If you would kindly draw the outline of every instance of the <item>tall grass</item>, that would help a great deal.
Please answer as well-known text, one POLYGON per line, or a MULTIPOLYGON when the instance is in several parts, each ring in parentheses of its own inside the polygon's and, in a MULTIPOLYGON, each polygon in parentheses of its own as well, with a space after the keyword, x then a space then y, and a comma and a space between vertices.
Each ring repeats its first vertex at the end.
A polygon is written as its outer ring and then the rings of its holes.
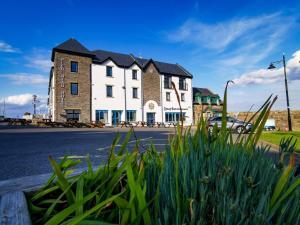
MULTIPOLYGON (((94 171, 89 158, 87 159, 88 169, 79 175, 72 176, 72 168, 81 162, 65 158, 59 163, 53 159, 49 158, 53 170, 53 174, 43 188, 37 191, 34 195, 28 196, 32 219, 34 224, 134 224, 229 224, 300 224, 300 178, 294 176, 295 159, 292 152, 290 164, 286 167, 279 167, 272 161, 264 155, 268 149, 256 146, 261 131, 272 106, 276 99, 270 96, 258 112, 259 116, 254 124, 254 128, 248 136, 239 135, 235 140, 230 132, 225 128, 227 111, 225 106, 223 112, 223 125, 220 133, 215 126, 212 132, 208 132, 206 123, 202 118, 196 129, 178 127, 175 135, 166 146, 164 153, 159 153, 153 145, 148 148, 145 153, 140 154, 140 144, 138 140, 134 149, 128 149, 127 144, 134 134, 132 129, 126 136, 120 148, 116 152, 116 148, 121 136, 117 135, 111 146, 109 158, 105 165, 101 165, 94 171)), ((224 95, 224 104, 227 105, 227 86, 224 95)), ((288 142, 284 148, 291 150, 288 142)))

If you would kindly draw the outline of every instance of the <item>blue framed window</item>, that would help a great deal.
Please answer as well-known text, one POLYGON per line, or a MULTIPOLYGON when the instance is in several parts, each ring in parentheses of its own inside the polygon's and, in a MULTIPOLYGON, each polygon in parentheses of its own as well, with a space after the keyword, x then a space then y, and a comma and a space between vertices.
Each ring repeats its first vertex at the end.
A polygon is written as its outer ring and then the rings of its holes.
POLYGON ((111 85, 107 85, 106 88, 106 93, 107 97, 113 97, 113 87, 111 85))
POLYGON ((108 110, 96 110, 96 121, 99 122, 99 121, 105 123, 109 122, 108 121, 108 110))
POLYGON ((71 95, 78 95, 78 83, 71 83, 71 95))
POLYGON ((133 93, 132 91, 133 97, 134 98, 138 98, 138 88, 134 88, 132 89, 133 93))
POLYGON ((71 61, 71 72, 76 73, 78 72, 78 62, 75 61, 71 61))
POLYGON ((112 77, 113 73, 112 71, 112 67, 110 66, 106 66, 106 76, 112 77))
MULTIPOLYGON (((180 112, 166 112, 165 115, 165 121, 168 122, 175 122, 175 123, 180 121, 180 112)), ((185 120, 184 117, 185 119, 185 114, 187 113, 182 113, 183 120, 185 120)))
POLYGON ((132 70, 132 78, 133 80, 137 80, 137 70, 132 70))
POLYGON ((135 122, 136 120, 136 110, 127 110, 126 113, 128 123, 129 122, 135 122))

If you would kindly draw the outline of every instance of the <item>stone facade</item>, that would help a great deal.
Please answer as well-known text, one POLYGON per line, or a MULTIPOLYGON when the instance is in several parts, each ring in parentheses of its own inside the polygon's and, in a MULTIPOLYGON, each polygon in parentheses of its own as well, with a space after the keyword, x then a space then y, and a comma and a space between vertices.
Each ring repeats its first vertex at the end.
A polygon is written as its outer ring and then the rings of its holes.
POLYGON ((200 120, 202 115, 204 119, 208 118, 212 116, 216 116, 221 115, 223 107, 221 106, 223 105, 210 105, 198 104, 194 104, 193 107, 193 112, 194 124, 197 124, 200 120))
POLYGON ((143 73, 143 101, 145 105, 149 100, 151 100, 156 101, 159 106, 161 105, 160 98, 160 82, 161 76, 160 74, 152 63, 151 62, 143 73))
POLYGON ((91 122, 91 68, 92 58, 58 52, 55 52, 54 64, 55 94, 55 103, 54 115, 55 121, 60 122, 66 122, 66 110, 73 109, 80 110, 80 115, 79 122, 91 122), (78 83, 78 95, 71 95, 71 83, 78 83), (71 72, 71 61, 75 61, 78 62, 78 72, 76 73, 71 72))
MULTIPOLYGON (((288 130, 287 115, 287 111, 271 111, 269 117, 269 119, 274 119, 275 121, 275 125, 277 130, 285 131, 288 130)), ((300 131, 300 110, 293 110, 291 111, 292 129, 295 131, 300 131)), ((232 116, 234 116, 238 118, 239 119, 244 120, 248 114, 248 119, 249 118, 254 114, 254 112, 250 112, 249 115, 247 112, 240 112, 238 113, 228 113, 232 116)))

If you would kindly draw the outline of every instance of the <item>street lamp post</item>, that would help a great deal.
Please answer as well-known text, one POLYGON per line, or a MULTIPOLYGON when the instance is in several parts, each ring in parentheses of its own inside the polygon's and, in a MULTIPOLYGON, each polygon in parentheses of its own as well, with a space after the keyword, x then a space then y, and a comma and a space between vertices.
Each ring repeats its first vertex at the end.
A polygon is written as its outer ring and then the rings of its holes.
POLYGON ((285 54, 283 54, 283 56, 282 60, 277 61, 273 62, 272 61, 268 68, 269 69, 274 69, 277 67, 273 64, 282 63, 283 63, 284 72, 285 82, 286 99, 287 103, 288 122, 288 130, 291 131, 292 131, 292 124, 290 112, 289 96, 288 89, 287 78, 286 69, 286 65, 285 54))

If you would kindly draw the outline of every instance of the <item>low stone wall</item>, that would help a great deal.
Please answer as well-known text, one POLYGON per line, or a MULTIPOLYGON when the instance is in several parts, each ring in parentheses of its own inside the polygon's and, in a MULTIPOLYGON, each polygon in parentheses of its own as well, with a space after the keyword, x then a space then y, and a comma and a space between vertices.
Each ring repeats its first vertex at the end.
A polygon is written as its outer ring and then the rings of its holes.
MULTIPOLYGON (((275 121, 276 129, 279 130, 284 131, 288 129, 287 115, 287 111, 271 111, 269 117, 269 119, 274 119, 275 121)), ((291 111, 291 115, 292 125, 293 131, 300 131, 300 110, 293 110, 291 111)), ((241 120, 244 120, 248 113, 248 120, 254 113, 255 112, 246 113, 248 112, 242 112, 234 113, 232 112, 228 114, 235 117, 236 117, 241 120)))

